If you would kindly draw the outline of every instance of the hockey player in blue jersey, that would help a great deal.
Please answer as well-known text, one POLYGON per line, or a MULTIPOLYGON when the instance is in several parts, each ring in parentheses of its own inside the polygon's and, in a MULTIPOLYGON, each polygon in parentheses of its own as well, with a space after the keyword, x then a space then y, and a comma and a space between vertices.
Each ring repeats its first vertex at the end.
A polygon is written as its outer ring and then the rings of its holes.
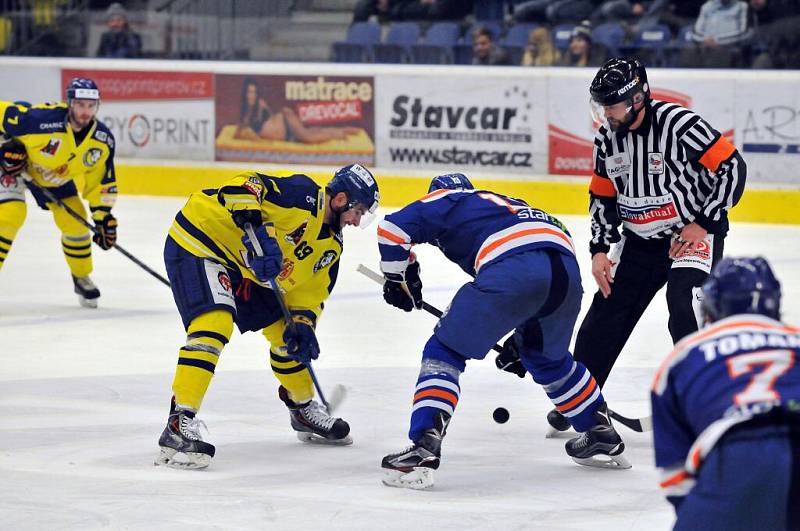
POLYGON ((780 322, 780 285, 766 260, 759 258, 725 258, 715 268, 703 286, 705 316, 710 325, 679 342, 657 371, 651 394, 656 465, 662 472, 661 487, 676 510, 675 530, 800 530, 800 366, 796 363, 800 350, 800 329, 780 322))
POLYGON ((423 308, 420 267, 410 249, 413 244, 432 243, 474 279, 461 287, 425 346, 414 396, 409 435, 413 446, 382 459, 385 485, 423 490, 433 486, 433 471, 439 467, 442 440, 460 397, 459 375, 465 370, 467 359, 483 359, 494 344, 511 331, 523 364, 577 431, 585 433, 566 443, 567 453, 582 464, 627 468, 631 466, 621 455, 625 446, 608 419, 605 403, 596 382, 583 365, 575 363, 568 349, 581 301, 582 287, 571 238, 562 222, 522 201, 484 190, 475 190, 464 174, 449 174, 434 178, 427 195, 385 218, 377 229, 386 302, 406 311, 423 308))

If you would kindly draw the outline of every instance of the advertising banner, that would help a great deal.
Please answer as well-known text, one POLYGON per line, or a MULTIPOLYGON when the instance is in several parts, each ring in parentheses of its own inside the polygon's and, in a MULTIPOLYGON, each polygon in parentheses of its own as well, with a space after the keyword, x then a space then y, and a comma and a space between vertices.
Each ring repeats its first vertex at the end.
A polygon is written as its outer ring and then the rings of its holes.
POLYGON ((98 84, 101 94, 101 104, 98 117, 115 135, 117 156, 137 158, 168 158, 190 160, 213 160, 214 101, 213 75, 209 73, 177 72, 153 72, 98 70, 75 70, 63 69, 62 74, 62 88, 74 77, 89 77, 98 84))
POLYGON ((535 162, 536 142, 534 120, 543 118, 536 104, 534 80, 519 78, 449 76, 445 77, 384 75, 377 78, 378 107, 376 114, 376 132, 379 139, 378 164, 383 167, 410 168, 433 168, 444 171, 466 171, 472 169, 503 172, 529 172, 540 171, 535 162))
POLYGON ((736 125, 742 154, 748 164, 748 177, 761 181, 798 183, 799 173, 797 169, 800 162, 800 93, 798 93, 796 80, 772 80, 767 91, 763 82, 752 80, 742 80, 737 83, 736 125))
POLYGON ((375 161, 374 100, 375 87, 373 77, 287 75, 274 76, 216 75, 216 117, 215 146, 216 160, 295 164, 342 165, 357 162, 373 165, 375 161))
MULTIPOLYGON (((548 173, 558 175, 590 175, 593 169, 592 151, 594 135, 598 126, 591 118, 588 89, 595 72, 587 71, 585 77, 552 75, 548 83, 548 173)), ((725 136, 734 141, 734 84, 729 80, 709 79, 700 84, 685 78, 659 76, 659 70, 650 76, 652 98, 677 103, 695 111, 725 136)))

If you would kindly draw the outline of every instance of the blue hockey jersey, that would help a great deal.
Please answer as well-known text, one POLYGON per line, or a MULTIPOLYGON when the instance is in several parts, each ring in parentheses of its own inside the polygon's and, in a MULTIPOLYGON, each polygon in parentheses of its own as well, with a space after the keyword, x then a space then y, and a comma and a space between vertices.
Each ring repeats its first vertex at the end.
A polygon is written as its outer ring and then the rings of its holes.
POLYGON ((656 374, 651 394, 656 465, 662 472, 661 486, 668 498, 679 498, 688 494, 694 485, 694 479, 703 461, 723 435, 733 426, 777 407, 800 411, 800 367, 796 362, 800 349, 800 329, 760 315, 737 315, 721 320, 681 341, 664 361, 656 374))
POLYGON ((533 208, 523 201, 484 190, 459 190, 439 189, 383 218, 378 228, 379 249, 381 256, 381 270, 385 273, 402 273, 407 268, 412 244, 429 243, 437 245, 448 259, 457 264, 469 275, 476 276, 481 268, 502 256, 540 248, 550 248, 574 256, 574 246, 566 227, 554 217, 541 210, 533 208))

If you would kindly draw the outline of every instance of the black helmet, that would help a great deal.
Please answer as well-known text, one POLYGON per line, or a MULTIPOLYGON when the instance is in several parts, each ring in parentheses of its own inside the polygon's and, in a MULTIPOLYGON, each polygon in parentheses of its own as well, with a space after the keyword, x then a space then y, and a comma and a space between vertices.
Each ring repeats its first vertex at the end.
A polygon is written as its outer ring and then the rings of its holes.
POLYGON ((625 57, 617 57, 609 60, 599 69, 590 86, 591 99, 601 105, 610 105, 632 99, 635 94, 640 92, 644 94, 645 100, 650 100, 650 89, 645 68, 639 60, 625 57))

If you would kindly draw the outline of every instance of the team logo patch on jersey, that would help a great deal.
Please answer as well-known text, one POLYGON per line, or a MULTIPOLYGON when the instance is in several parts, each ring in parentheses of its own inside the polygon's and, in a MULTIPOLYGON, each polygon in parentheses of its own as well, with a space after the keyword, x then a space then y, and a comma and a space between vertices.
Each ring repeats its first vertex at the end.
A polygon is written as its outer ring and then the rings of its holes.
POLYGON ((653 152, 648 154, 648 174, 664 174, 664 165, 663 154, 658 152, 653 152))
POLYGON ((52 156, 56 153, 60 146, 61 142, 59 139, 54 138, 49 140, 49 144, 40 150, 41 153, 45 155, 52 156))
POLYGON ((85 153, 83 158, 83 162, 85 166, 90 167, 95 166, 102 156, 102 151, 97 148, 91 148, 85 153))
POLYGON ((307 227, 308 221, 306 220, 298 227, 291 232, 286 234, 284 237, 286 241, 296 246, 302 239, 305 233, 307 227))
POLYGON ((321 258, 315 263, 313 269, 313 273, 316 273, 321 270, 328 266, 336 259, 337 255, 336 251, 330 250, 326 250, 323 254, 321 258))
POLYGON ((290 276, 293 271, 294 267, 294 262, 286 258, 284 258, 282 269, 278 277, 279 280, 286 280, 290 276))
POLYGON ((94 134, 94 138, 98 139, 97 140, 105 143, 108 139, 108 135, 106 132, 97 130, 94 134))
POLYGON ((4 188, 8 188, 12 187, 16 185, 16 177, 8 174, 3 174, 0 177, 0 185, 4 188))
POLYGON ((227 273, 223 272, 219 272, 217 278, 218 282, 225 292, 232 292, 232 284, 230 279, 227 273))
POLYGON ((263 189, 262 185, 258 179, 253 177, 249 177, 247 181, 244 182, 242 186, 255 196, 260 197, 263 189))
POLYGON ((620 176, 629 173, 631 166, 629 156, 625 153, 622 153, 609 157, 606 162, 607 175, 612 178, 620 176))

